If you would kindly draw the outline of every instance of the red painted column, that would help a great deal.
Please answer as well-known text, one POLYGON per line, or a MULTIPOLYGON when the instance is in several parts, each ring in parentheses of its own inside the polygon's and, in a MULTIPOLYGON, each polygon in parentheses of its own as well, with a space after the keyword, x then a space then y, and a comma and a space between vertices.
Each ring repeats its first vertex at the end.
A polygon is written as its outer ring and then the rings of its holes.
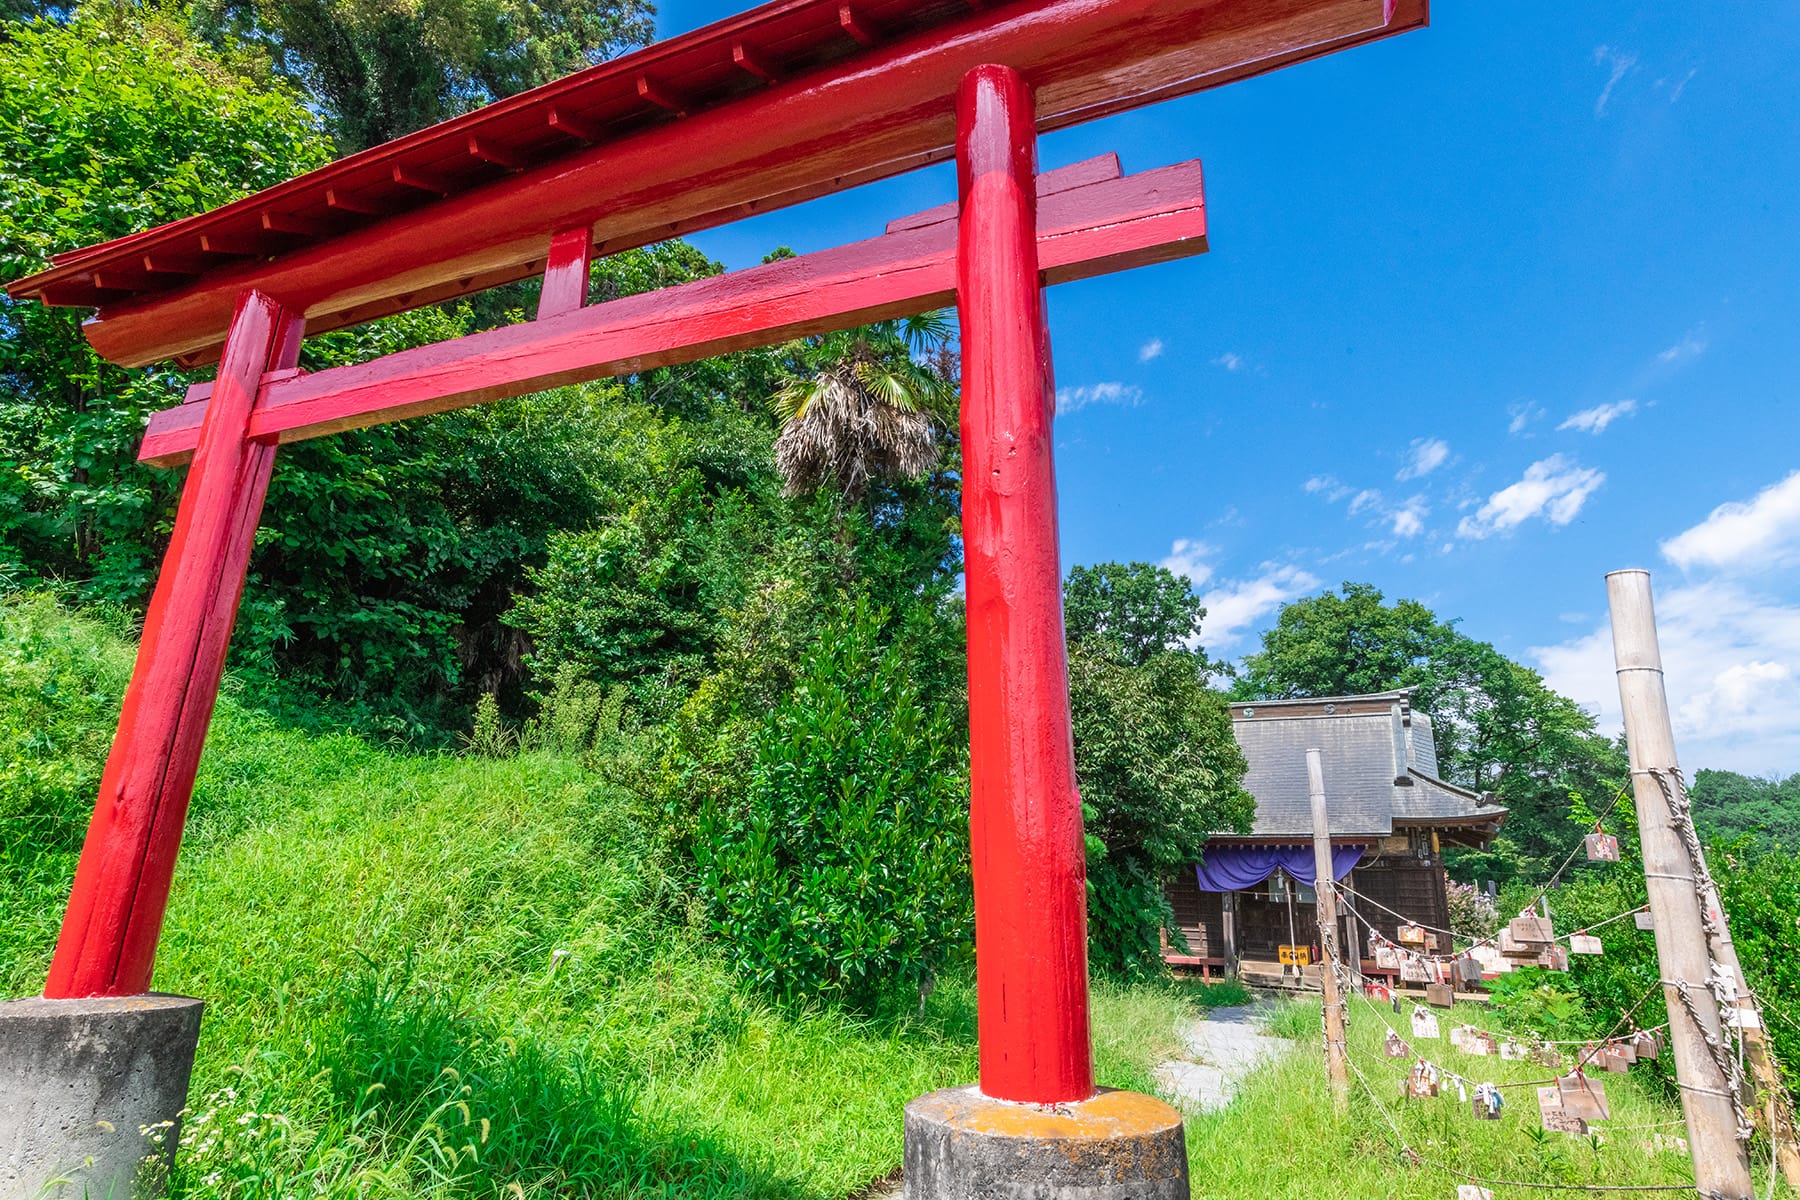
POLYGON ((183 826, 272 467, 275 446, 249 442, 245 433, 264 372, 295 365, 303 332, 301 319, 261 293, 247 291, 236 308, 197 448, 183 488, 174 529, 145 621, 140 648, 81 855, 44 995, 52 999, 147 992, 183 826))
POLYGON ((981 1091, 998 1099, 1046 1103, 1084 1100, 1094 1093, 1088 1003, 1084 837, 1074 769, 1067 683, 1052 441, 1054 386, 1037 255, 1034 104, 1030 88, 1012 68, 989 65, 971 70, 959 89, 957 156, 960 199, 958 291, 962 357, 963 527, 967 599, 972 812, 981 1091))

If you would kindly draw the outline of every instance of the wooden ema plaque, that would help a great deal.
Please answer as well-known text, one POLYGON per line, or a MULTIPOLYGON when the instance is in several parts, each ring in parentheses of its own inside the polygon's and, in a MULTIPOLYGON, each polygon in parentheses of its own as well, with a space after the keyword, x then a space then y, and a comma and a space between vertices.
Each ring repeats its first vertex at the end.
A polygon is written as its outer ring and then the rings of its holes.
POLYGON ((1585 955, 1600 956, 1605 952, 1600 938, 1581 932, 1570 936, 1568 950, 1571 955, 1585 955))
POLYGON ((1587 1120, 1568 1111, 1559 1099, 1559 1088, 1553 1085, 1536 1088, 1542 1128, 1550 1132, 1562 1132, 1584 1136, 1588 1133, 1587 1120))
POLYGON ((1600 831, 1586 835, 1584 840, 1586 855, 1589 861, 1612 862, 1620 862, 1620 850, 1618 838, 1600 831))
POLYGON ((1560 1077, 1555 1085, 1560 1105, 1569 1112, 1586 1120, 1605 1120, 1609 1118, 1609 1110, 1603 1084, 1585 1073, 1579 1068, 1566 1076, 1560 1077))
POLYGON ((1310 965, 1312 961, 1311 947, 1283 944, 1278 947, 1278 960, 1281 964, 1303 966, 1310 965))
POLYGON ((1390 1029, 1384 1041, 1384 1055, 1389 1058, 1412 1058, 1412 1052, 1408 1044, 1394 1031, 1390 1029))
POLYGON ((1554 939, 1550 921, 1544 917, 1526 914, 1512 919, 1509 923, 1507 929, 1513 940, 1522 945, 1534 947, 1534 952, 1538 949, 1549 945, 1554 939))
POLYGON ((1454 1002, 1454 990, 1450 984, 1431 982, 1426 986, 1426 1002, 1434 1007, 1447 1008, 1453 1007, 1454 1002))

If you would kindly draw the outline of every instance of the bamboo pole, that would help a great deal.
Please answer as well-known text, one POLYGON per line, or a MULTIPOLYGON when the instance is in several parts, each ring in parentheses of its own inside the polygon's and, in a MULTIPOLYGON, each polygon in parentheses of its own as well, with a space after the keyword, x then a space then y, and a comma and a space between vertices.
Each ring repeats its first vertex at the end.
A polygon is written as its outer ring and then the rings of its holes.
POLYGON ((1347 1108, 1348 1090, 1344 1002, 1338 983, 1338 919, 1330 838, 1320 750, 1308 749, 1306 759, 1309 784, 1315 867, 1315 900, 1323 962, 1321 976, 1323 1000, 1325 1054, 1334 1107, 1341 1112, 1347 1108))
POLYGON ((1663 785, 1679 772, 1668 711, 1648 573, 1639 569, 1608 573, 1607 582, 1617 672, 1648 892, 1677 1075, 1697 1189, 1704 1195, 1735 1200, 1754 1200, 1747 1147, 1739 1137, 1736 1104, 1729 1075, 1712 1048, 1723 1045, 1724 1027, 1710 980, 1712 965, 1702 913, 1702 897, 1694 866, 1663 785))

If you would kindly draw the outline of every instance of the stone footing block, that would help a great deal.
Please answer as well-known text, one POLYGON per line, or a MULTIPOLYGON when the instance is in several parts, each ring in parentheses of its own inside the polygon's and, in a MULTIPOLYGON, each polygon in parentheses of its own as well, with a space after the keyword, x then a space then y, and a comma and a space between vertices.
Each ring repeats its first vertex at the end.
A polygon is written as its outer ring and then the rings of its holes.
POLYGON ((998 1101, 970 1087, 938 1091, 915 1100, 905 1108, 904 1183, 906 1200, 1189 1200, 1189 1172, 1180 1112, 1154 1097, 1106 1088, 1087 1101, 1046 1106, 998 1101))
POLYGON ((0 1003, 0 1200, 127 1199, 141 1179, 152 1182, 172 1160, 198 1038, 203 1002, 189 997, 153 995, 65 1000, 29 999, 0 1003), (147 1127, 160 1131, 160 1141, 141 1132, 147 1127))

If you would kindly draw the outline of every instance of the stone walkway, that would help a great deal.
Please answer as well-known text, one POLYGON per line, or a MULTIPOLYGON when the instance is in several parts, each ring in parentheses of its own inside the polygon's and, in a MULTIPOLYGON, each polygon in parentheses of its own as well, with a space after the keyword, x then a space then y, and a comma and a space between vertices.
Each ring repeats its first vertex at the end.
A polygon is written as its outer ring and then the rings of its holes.
POLYGON ((1185 1110, 1205 1112, 1225 1106, 1232 1097, 1239 1082, 1260 1064, 1292 1049, 1294 1042, 1261 1033, 1255 1021, 1263 1010, 1260 1006, 1219 1008, 1179 1030, 1187 1056, 1161 1063, 1154 1074, 1170 1100, 1185 1110))

